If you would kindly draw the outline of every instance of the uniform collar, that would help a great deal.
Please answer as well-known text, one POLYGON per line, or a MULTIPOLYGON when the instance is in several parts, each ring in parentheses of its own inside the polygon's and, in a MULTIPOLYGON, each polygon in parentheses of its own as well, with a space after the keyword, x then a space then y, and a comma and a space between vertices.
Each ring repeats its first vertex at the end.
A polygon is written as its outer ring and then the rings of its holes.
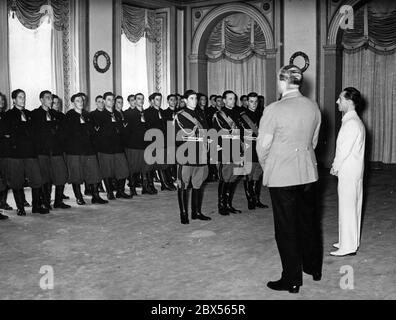
POLYGON ((358 118, 358 116, 355 110, 351 110, 344 114, 343 119, 342 117, 342 122, 345 122, 353 118, 358 118))

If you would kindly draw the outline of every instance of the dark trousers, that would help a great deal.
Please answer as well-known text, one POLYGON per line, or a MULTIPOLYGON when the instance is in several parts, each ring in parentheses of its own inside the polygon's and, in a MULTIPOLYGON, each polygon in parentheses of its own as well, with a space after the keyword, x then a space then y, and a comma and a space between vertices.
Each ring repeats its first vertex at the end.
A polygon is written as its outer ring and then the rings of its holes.
POLYGON ((281 260, 283 270, 282 275, 282 280, 286 283, 292 285, 302 285, 302 271, 311 274, 321 274, 323 259, 323 249, 320 222, 316 206, 316 183, 303 185, 277 188, 269 188, 272 202, 275 228, 275 236, 281 260))

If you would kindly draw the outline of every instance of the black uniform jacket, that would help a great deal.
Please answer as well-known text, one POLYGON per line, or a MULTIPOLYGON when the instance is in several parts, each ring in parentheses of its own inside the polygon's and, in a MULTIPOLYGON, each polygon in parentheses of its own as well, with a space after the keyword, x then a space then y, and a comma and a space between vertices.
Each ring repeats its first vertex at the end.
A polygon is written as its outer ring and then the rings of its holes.
POLYGON ((240 122, 241 126, 240 126, 243 133, 242 135, 245 143, 248 143, 249 147, 253 149, 251 150, 252 154, 252 162, 258 162, 258 156, 256 150, 256 145, 257 141, 256 140, 258 136, 258 132, 257 131, 259 127, 260 119, 261 118, 258 113, 248 109, 241 113, 240 122), (249 120, 246 119, 251 119, 249 120))
POLYGON ((24 110, 22 111, 15 107, 12 108, 12 109, 6 112, 4 116, 5 130, 6 142, 8 145, 8 157, 17 159, 36 158, 37 154, 34 145, 34 138, 32 124, 32 116, 30 110, 24 110))
POLYGON ((60 113, 50 109, 46 112, 42 107, 40 107, 32 111, 32 120, 33 130, 35 145, 36 150, 39 155, 48 155, 59 156, 63 154, 63 150, 60 141, 61 141, 59 131, 61 119, 60 113))
POLYGON ((146 132, 148 128, 147 123, 145 119, 145 114, 144 110, 140 111, 136 108, 128 108, 124 113, 125 121, 128 125, 123 128, 123 143, 125 147, 131 149, 144 150, 148 146, 148 142, 144 141, 144 137, 146 132))
POLYGON ((122 142, 122 135, 123 126, 122 115, 117 111, 109 112, 106 108, 103 111, 94 116, 93 121, 95 133, 95 143, 96 151, 102 153, 110 154, 123 153, 124 149, 122 142))
POLYGON ((96 153, 94 148, 93 141, 94 130, 92 121, 88 112, 84 111, 80 114, 73 109, 66 113, 64 119, 61 124, 61 133, 62 141, 64 148, 66 154, 73 155, 93 155, 96 153))
MULTIPOLYGON (((231 109, 224 107, 220 110, 222 111, 217 111, 213 117, 213 125, 215 129, 219 132, 218 143, 220 148, 223 148, 223 140, 226 139, 231 140, 231 137, 240 141, 236 143, 232 141, 229 141, 230 145, 230 150, 231 154, 228 158, 234 162, 239 162, 241 158, 234 159, 232 156, 233 152, 232 148, 238 145, 239 153, 243 153, 243 149, 241 146, 242 141, 241 137, 243 133, 241 129, 240 118, 240 114, 239 109, 231 109), (239 129, 239 134, 234 130, 239 129)), ((221 149, 218 154, 218 160, 222 161, 223 150, 221 149)))

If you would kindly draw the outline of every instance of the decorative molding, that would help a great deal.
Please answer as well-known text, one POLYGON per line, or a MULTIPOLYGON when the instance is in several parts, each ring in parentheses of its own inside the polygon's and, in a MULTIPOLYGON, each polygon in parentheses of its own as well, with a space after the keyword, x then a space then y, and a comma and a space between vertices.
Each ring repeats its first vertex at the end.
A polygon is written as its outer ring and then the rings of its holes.
POLYGON ((215 6, 211 6, 207 7, 191 8, 192 23, 192 27, 193 33, 195 32, 197 28, 200 23, 205 17, 215 6), (197 11, 201 13, 201 16, 198 20, 195 16, 197 11))
POLYGON ((207 30, 208 26, 215 20, 225 15, 239 12, 247 14, 255 20, 261 28, 263 32, 266 41, 267 49, 274 49, 274 35, 271 26, 268 21, 257 8, 245 3, 241 3, 237 2, 237 3, 224 4, 212 10, 203 18, 196 31, 193 37, 191 55, 199 54, 199 49, 202 37, 207 30))
POLYGON ((64 6, 64 10, 63 15, 64 13, 63 37, 63 67, 64 75, 63 73, 64 81, 63 104, 64 110, 68 110, 70 105, 70 100, 71 78, 71 61, 72 57, 71 50, 71 32, 70 28, 71 24, 71 4, 70 0, 68 0, 66 5, 64 6))
POLYGON ((169 93, 168 72, 169 74, 168 65, 168 46, 169 48, 168 39, 168 23, 169 15, 168 11, 157 10, 156 15, 156 32, 157 36, 155 44, 155 90, 161 93, 165 96, 169 93))
POLYGON ((337 38, 340 27, 340 23, 343 16, 343 14, 339 12, 339 7, 342 5, 348 5, 354 7, 358 4, 365 0, 347 0, 340 3, 339 2, 337 9, 333 15, 333 16, 330 22, 329 29, 328 27, 327 45, 336 45, 337 43, 337 38))

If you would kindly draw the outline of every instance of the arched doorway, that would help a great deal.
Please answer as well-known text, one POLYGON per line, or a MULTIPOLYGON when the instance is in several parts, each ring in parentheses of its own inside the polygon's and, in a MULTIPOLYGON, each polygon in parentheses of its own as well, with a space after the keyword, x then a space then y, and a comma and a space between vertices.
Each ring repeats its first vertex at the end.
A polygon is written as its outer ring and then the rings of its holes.
POLYGON ((235 13, 244 13, 251 17, 260 27, 264 35, 266 43, 266 79, 267 77, 265 93, 267 104, 276 100, 276 75, 276 54, 277 50, 274 45, 274 34, 269 22, 261 12, 256 8, 248 4, 236 3, 231 4, 227 4, 217 7, 209 12, 203 19, 195 31, 192 41, 191 53, 189 57, 190 71, 190 86, 202 92, 208 92, 207 81, 207 61, 205 53, 207 41, 214 27, 224 18, 235 13))

